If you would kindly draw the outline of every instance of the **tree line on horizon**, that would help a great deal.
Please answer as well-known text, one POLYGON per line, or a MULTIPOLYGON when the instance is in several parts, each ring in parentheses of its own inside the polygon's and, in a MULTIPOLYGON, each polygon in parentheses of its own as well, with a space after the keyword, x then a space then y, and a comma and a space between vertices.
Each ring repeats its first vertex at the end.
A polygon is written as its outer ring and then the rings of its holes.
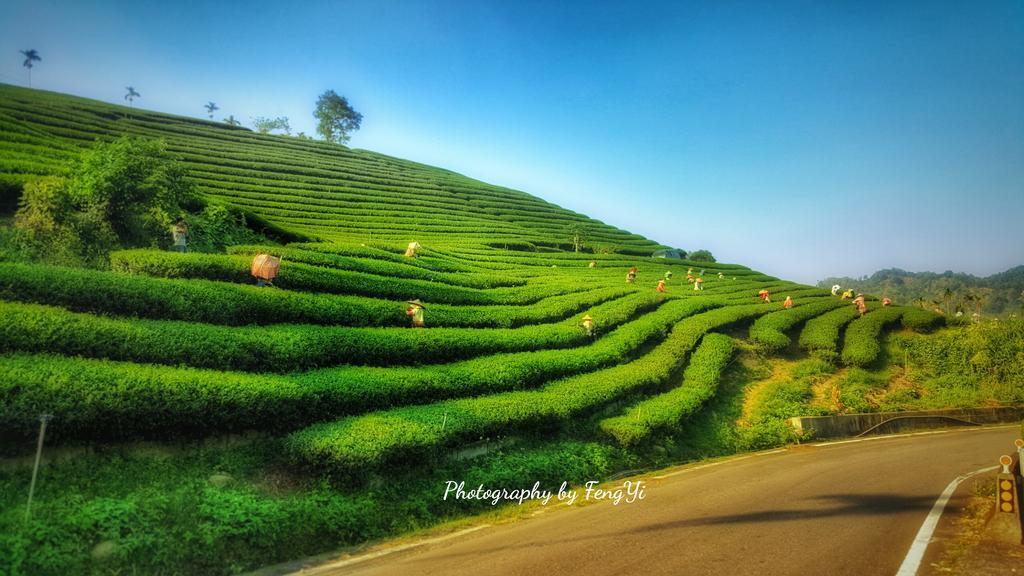
POLYGON ((816 286, 826 288, 836 284, 844 288, 852 288, 856 291, 881 296, 886 296, 901 304, 907 304, 948 314, 962 313, 969 316, 976 313, 997 315, 1021 312, 1024 307, 1024 264, 986 277, 978 277, 970 274, 948 271, 942 273, 926 272, 910 272, 896 268, 880 270, 871 275, 859 278, 843 277, 829 277, 818 282, 816 286))
MULTIPOLYGON (((360 129, 363 116, 352 107, 346 97, 338 95, 334 90, 329 89, 320 94, 315 105, 314 116, 317 121, 317 133, 326 141, 345 145, 350 139, 351 133, 360 129)), ((253 119, 253 127, 261 134, 268 134, 275 130, 280 130, 286 135, 292 135, 288 117, 270 118, 259 116, 253 119)), ((28 71, 28 87, 31 88, 31 73, 35 63, 43 61, 37 49, 27 49, 18 51, 24 58, 23 65, 28 71)), ((127 86, 124 98, 132 110, 135 99, 142 96, 133 86, 127 86)), ((215 111, 221 109, 215 102, 209 101, 202 106, 206 109, 209 118, 213 120, 215 111)), ((240 126, 241 124, 232 114, 222 120, 230 126, 240 126)), ((300 131, 296 136, 302 139, 312 139, 300 131)))

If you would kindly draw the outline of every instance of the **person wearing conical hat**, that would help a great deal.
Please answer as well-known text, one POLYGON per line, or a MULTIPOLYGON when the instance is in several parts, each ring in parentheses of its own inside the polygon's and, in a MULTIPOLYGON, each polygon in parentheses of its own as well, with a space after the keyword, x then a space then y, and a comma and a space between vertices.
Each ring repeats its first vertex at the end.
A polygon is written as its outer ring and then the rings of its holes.
POLYGON ((280 257, 275 257, 265 253, 261 253, 256 255, 253 259, 251 267, 251 275, 256 278, 258 287, 265 287, 272 284, 272 282, 278 275, 281 259, 280 257))
POLYGON ((855 298, 854 297, 854 293, 852 288, 848 289, 842 293, 841 298, 842 300, 855 298))
POLYGON ((627 272, 626 279, 627 283, 631 283, 630 284, 634 283, 636 277, 636 273, 635 271, 631 269, 631 270, 627 272))
POLYGON ((411 318, 411 324, 413 328, 425 327, 424 313, 425 307, 419 299, 407 301, 409 305, 405 314, 411 318))
POLYGON ((671 271, 666 271, 665 274, 665 279, 666 281, 671 280, 671 279, 673 276, 673 272, 671 271))
POLYGON ((703 289, 703 282, 704 282, 702 277, 699 276, 695 279, 694 284, 694 291, 702 291, 703 289))
POLYGON ((856 298, 851 302, 856 306, 859 313, 862 318, 867 311, 865 299, 863 294, 858 294, 856 298))
POLYGON ((587 336, 594 336, 594 324, 593 320, 589 314, 588 314, 583 317, 581 324, 586 332, 587 336))
POLYGON ((422 247, 418 242, 414 241, 408 244, 407 249, 405 253, 405 257, 417 257, 416 251, 422 247))
POLYGON ((769 291, 767 289, 763 289, 759 291, 758 296, 763 302, 767 303, 771 303, 769 291))
POLYGON ((718 279, 720 280, 724 279, 724 273, 720 271, 718 274, 718 279))
POLYGON ((882 301, 882 305, 884 306, 888 306, 892 305, 892 300, 888 297, 884 297, 882 301))
POLYGON ((589 264, 589 268, 596 268, 597 266, 597 262, 595 261, 590 261, 589 264))
POLYGON ((831 289, 831 292, 832 296, 837 296, 841 288, 839 284, 834 284, 831 289))
POLYGON ((661 279, 662 280, 659 280, 656 288, 656 292, 663 293, 666 291, 665 286, 665 280, 661 279))
POLYGON ((793 305, 793 302, 790 296, 787 296, 784 301, 783 305, 784 309, 791 309, 793 305))

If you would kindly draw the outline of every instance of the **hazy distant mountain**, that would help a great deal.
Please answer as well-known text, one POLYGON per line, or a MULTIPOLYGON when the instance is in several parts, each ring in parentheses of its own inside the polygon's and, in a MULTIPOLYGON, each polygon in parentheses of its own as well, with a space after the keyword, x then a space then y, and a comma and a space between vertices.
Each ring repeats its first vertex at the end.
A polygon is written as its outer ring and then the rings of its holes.
POLYGON ((970 274, 947 271, 942 273, 926 272, 910 272, 895 268, 881 270, 871 275, 859 278, 841 277, 826 278, 818 282, 819 287, 829 287, 837 283, 844 288, 851 287, 856 291, 893 298, 897 303, 918 305, 928 308, 938 308, 951 313, 961 310, 967 313, 979 312, 991 314, 999 314, 1019 311, 1024 305, 1024 264, 987 277, 978 277, 970 274))

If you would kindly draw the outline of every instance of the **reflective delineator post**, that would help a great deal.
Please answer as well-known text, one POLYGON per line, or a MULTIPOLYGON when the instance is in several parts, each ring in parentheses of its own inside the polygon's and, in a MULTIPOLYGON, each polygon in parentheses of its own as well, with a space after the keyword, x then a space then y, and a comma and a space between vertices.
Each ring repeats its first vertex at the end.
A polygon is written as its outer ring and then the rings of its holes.
POLYGON ((31 506, 39 468, 47 423, 53 417, 47 414, 40 415, 40 429, 37 444, 37 449, 30 486, 26 510, 25 519, 28 520, 31 512, 31 506))
POLYGON ((989 525, 989 534, 999 540, 1015 544, 1024 544, 1024 536, 1022 536, 1021 516, 1018 481, 1018 476, 1012 468, 1013 458, 1008 455, 1002 455, 999 460, 1001 468, 996 477, 995 513, 989 525))

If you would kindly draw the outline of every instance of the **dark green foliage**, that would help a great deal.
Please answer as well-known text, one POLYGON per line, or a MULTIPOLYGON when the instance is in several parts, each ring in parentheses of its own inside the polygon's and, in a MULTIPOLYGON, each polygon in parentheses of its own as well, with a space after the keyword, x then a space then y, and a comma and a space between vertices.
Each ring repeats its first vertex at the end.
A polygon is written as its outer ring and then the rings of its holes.
POLYGON ((70 167, 66 179, 52 178, 35 181, 26 185, 16 218, 16 225, 27 233, 27 242, 40 257, 58 263, 102 261, 106 253, 118 246, 139 246, 168 241, 169 227, 182 212, 182 206, 192 200, 193 189, 186 180, 184 167, 168 154, 163 142, 123 137, 109 144, 99 144, 83 153, 80 159, 70 167))
POLYGON ((940 309, 949 317, 959 311, 970 317, 973 313, 1004 314, 1020 311, 1024 305, 1021 295, 1024 290, 1024 264, 987 277, 978 277, 970 274, 947 271, 942 273, 926 272, 909 272, 895 268, 877 271, 869 277, 855 278, 828 278, 819 282, 818 286, 827 287, 837 283, 845 287, 853 287, 856 291, 891 297, 897 303, 931 310, 940 309))
POLYGON ((700 249, 689 253, 686 258, 691 261, 695 262, 706 263, 713 263, 717 261, 713 256, 709 250, 700 249))
POLYGON ((350 140, 350 133, 359 130, 363 116, 350 105, 345 97, 339 95, 332 90, 327 90, 318 97, 314 114, 317 121, 317 131, 326 141, 344 144, 350 140))

